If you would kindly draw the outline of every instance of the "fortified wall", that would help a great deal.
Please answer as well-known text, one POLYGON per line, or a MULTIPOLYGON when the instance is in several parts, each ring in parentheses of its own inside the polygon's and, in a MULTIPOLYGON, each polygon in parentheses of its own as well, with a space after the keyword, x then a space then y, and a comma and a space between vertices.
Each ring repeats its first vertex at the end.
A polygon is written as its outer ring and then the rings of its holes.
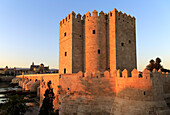
POLYGON ((126 69, 121 72, 120 70, 113 72, 105 71, 104 73, 98 72, 87 72, 83 74, 81 71, 77 73, 73 74, 53 74, 29 75, 25 75, 17 76, 26 80, 28 77, 29 82, 25 83, 23 80, 23 84, 20 82, 23 85, 27 86, 31 80, 32 81, 36 80, 36 79, 40 81, 40 100, 41 104, 44 97, 45 90, 47 89, 47 83, 51 80, 53 89, 55 95, 54 104, 55 109, 59 109, 61 115, 74 115, 78 114, 85 115, 89 114, 96 115, 104 114, 109 115, 111 114, 116 115, 126 114, 127 115, 137 114, 142 115, 147 115, 154 114, 165 115, 170 113, 170 111, 167 105, 170 97, 170 73, 164 73, 155 70, 151 72, 145 69, 142 73, 138 72, 135 68, 133 71, 129 72, 126 69), (131 73, 131 75, 127 74, 131 73))
POLYGON ((146 69, 142 72, 137 71, 136 66, 136 35, 135 18, 115 9, 107 14, 101 11, 99 14, 96 10, 92 11, 92 17, 89 11, 81 18, 81 14, 76 14, 72 12, 60 22, 59 27, 59 74, 46 74, 24 75, 18 76, 19 84, 24 89, 33 92, 38 92, 37 95, 40 96, 40 106, 41 106, 47 86, 47 82, 51 81, 55 98, 53 102, 55 109, 59 109, 61 115, 169 115, 170 111, 169 107, 170 103, 170 73, 164 73, 160 70, 151 72, 146 69))

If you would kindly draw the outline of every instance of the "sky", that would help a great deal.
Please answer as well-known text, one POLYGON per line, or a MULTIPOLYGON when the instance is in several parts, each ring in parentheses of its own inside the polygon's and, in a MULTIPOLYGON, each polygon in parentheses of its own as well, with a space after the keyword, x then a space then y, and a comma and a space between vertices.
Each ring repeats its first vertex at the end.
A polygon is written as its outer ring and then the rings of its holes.
POLYGON ((63 19, 69 14, 73 11, 77 14, 79 13, 83 15, 88 11, 92 12, 93 10, 97 10, 98 12, 103 11, 107 13, 115 8, 119 11, 125 12, 125 13, 135 17, 136 19, 137 60, 137 69, 142 71, 151 59, 156 59, 156 57, 160 57, 162 61, 161 63, 164 68, 170 68, 170 16, 170 0, 0 0, 0 67, 4 67, 8 64, 8 67, 19 67, 28 68, 33 61, 36 65, 37 64, 43 63, 51 68, 58 68, 59 64, 59 22, 63 19))

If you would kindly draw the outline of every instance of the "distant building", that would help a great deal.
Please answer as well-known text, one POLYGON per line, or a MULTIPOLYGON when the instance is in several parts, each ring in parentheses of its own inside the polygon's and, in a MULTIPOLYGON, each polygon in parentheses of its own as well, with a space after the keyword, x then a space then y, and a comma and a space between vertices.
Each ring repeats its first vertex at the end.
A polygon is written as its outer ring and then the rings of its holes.
POLYGON ((31 74, 32 73, 29 68, 18 68, 14 67, 15 76, 16 75, 21 75, 22 73, 27 74, 31 74))
POLYGON ((50 73, 59 73, 59 70, 57 69, 50 69, 50 73))
POLYGON ((40 65, 34 65, 34 61, 31 66, 30 64, 30 68, 15 68, 17 67, 12 68, 8 68, 8 66, 7 66, 4 68, 0 68, 0 75, 14 75, 29 74, 36 74, 51 73, 58 73, 58 69, 49 69, 49 66, 43 66, 45 65, 41 63, 40 65))
POLYGON ((22 73, 26 74, 31 73, 29 68, 15 68, 17 67, 12 68, 8 68, 8 66, 4 67, 6 68, 0 68, 0 75, 21 75, 22 73))
POLYGON ((34 61, 30 67, 30 71, 32 71, 36 73, 42 73, 40 74, 44 73, 49 72, 49 66, 46 66, 45 68, 44 64, 36 65, 34 65, 34 61))
POLYGON ((7 65, 5 68, 0 68, 0 75, 14 75, 15 71, 14 73, 14 69, 10 68, 9 69, 7 65))

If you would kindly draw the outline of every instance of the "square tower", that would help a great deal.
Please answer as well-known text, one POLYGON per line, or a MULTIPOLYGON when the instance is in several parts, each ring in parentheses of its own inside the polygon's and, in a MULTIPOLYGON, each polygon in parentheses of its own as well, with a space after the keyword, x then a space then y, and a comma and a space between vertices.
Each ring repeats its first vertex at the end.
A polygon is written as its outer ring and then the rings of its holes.
POLYGON ((107 14, 102 11, 98 14, 97 10, 93 10, 92 17, 90 12, 88 12, 84 15, 82 19, 80 14, 76 15, 76 18, 74 12, 72 12, 60 22, 59 29, 59 73, 63 74, 66 73, 76 73, 80 71, 87 72, 98 72, 96 71, 104 72, 105 70, 114 71, 119 69, 122 70, 126 69, 130 71, 137 67, 136 54, 136 33, 135 18, 129 15, 123 14, 120 10, 119 12, 115 9, 107 14))
POLYGON ((109 12, 108 17, 108 24, 109 22, 107 29, 107 43, 108 49, 107 47, 108 54, 108 58, 107 63, 108 61, 108 66, 110 69, 110 71, 114 71, 118 69, 123 70, 123 69, 127 69, 129 71, 134 70, 132 69, 137 68, 136 53, 136 31, 135 22, 135 18, 130 16, 125 13, 123 14, 120 10, 119 12, 115 9, 111 12, 109 12))
POLYGON ((83 49, 82 42, 83 44, 82 33, 82 29, 81 16, 79 13, 76 18, 74 12, 70 12, 72 13, 70 14, 61 21, 59 25, 59 73, 63 74, 68 73, 76 73, 80 71, 82 71, 83 63, 83 49))

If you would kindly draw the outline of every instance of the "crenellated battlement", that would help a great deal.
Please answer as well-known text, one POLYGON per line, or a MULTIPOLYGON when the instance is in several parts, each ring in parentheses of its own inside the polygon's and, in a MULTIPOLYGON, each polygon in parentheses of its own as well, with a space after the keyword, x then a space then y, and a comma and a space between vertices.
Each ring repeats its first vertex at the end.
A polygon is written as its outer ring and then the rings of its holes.
POLYGON ((60 20, 60 26, 62 26, 63 24, 67 24, 66 23, 71 21, 71 20, 76 18, 77 17, 75 12, 73 11, 63 19, 62 20, 61 22, 60 20))
POLYGON ((91 17, 91 13, 89 11, 85 14, 86 18, 87 18, 91 17))
POLYGON ((107 78, 112 79, 134 79, 138 80, 142 79, 144 80, 148 79, 146 80, 151 80, 156 78, 160 80, 163 78, 168 79, 170 79, 170 73, 167 72, 165 73, 160 70, 156 71, 158 70, 154 69, 153 72, 148 71, 150 70, 145 69, 141 72, 139 72, 135 67, 131 72, 127 71, 127 69, 122 70, 124 71, 118 70, 114 71, 116 72, 111 72, 107 71, 103 72, 98 71, 96 72, 87 72, 83 73, 82 71, 77 72, 79 73, 67 74, 40 74, 24 75, 20 75, 16 77, 21 78, 32 80, 34 81, 37 80, 41 80, 43 76, 43 78, 48 78, 56 76, 61 76, 58 78, 66 77, 70 77, 77 76, 79 78, 101 78, 106 79, 104 78, 109 79, 107 78))
POLYGON ((130 14, 127 15, 126 13, 122 13, 120 10, 118 13, 117 11, 117 17, 119 18, 123 18, 127 19, 131 20, 129 19, 134 20, 135 19, 134 15, 132 18, 130 14))
POLYGON ((81 15, 82 14, 78 13, 76 18, 79 20, 81 20, 81 15))
POLYGON ((92 13, 92 16, 91 13, 89 11, 85 14, 85 18, 96 17, 102 17, 106 15, 107 14, 102 11, 101 10, 99 14, 98 11, 94 10, 92 13))
POLYGON ((116 7, 115 9, 114 7, 113 11, 109 11, 108 14, 103 12, 102 10, 99 14, 97 10, 95 10, 92 12, 92 16, 91 13, 89 11, 85 14, 82 16, 81 15, 79 12, 76 16, 76 13, 72 11, 69 15, 68 15, 61 21, 60 22, 60 26, 62 26, 62 25, 67 23, 68 22, 73 19, 84 20, 88 18, 95 17, 105 17, 106 20, 109 16, 110 19, 113 15, 113 14, 117 15, 118 18, 122 18, 130 20, 135 20, 135 19, 134 15, 132 18, 128 13, 128 15, 125 13, 120 12, 122 11, 117 11, 116 7))
POLYGON ((61 76, 70 76, 79 74, 79 77, 82 78, 88 77, 89 78, 112 78, 110 79, 114 78, 129 79, 149 79, 154 78, 154 75, 158 74, 157 78, 158 77, 159 78, 163 77, 170 78, 170 73, 166 72, 167 73, 161 72, 161 70, 158 71, 154 69, 153 72, 148 71, 150 70, 145 69, 141 72, 139 72, 135 67, 133 70, 129 72, 129 71, 126 70, 128 69, 124 69, 122 72, 120 69, 115 71, 116 72, 111 72, 107 71, 103 72, 98 71, 96 72, 88 72, 88 71, 84 73, 81 71, 77 72, 79 73, 69 74, 61 74, 61 76))
POLYGON ((100 18, 101 17, 105 16, 103 11, 102 10, 99 14, 100 18))
POLYGON ((66 96, 76 96, 80 97, 91 96, 89 97, 101 96, 113 98, 115 97, 119 99, 123 99, 125 101, 130 101, 130 100, 143 102, 147 101, 148 103, 154 101, 161 101, 170 94, 169 89, 170 85, 170 73, 164 73, 160 70, 153 70, 153 72, 148 71, 150 70, 145 69, 141 72, 139 72, 135 67, 132 71, 128 71, 125 68, 122 72, 120 69, 113 72, 106 71, 104 72, 96 71, 98 72, 87 72, 83 73, 82 71, 77 72, 79 73, 65 74, 40 74, 28 75, 24 75, 16 76, 21 79, 19 82, 19 84, 23 89, 33 91, 40 90, 40 105, 41 105, 44 97, 43 96, 45 92, 48 87, 48 82, 51 81, 54 93, 56 98, 54 100, 54 109, 58 109, 60 105, 59 102, 66 96))
POLYGON ((95 9, 92 13, 93 15, 91 16, 95 17, 98 17, 98 13, 95 9))
POLYGON ((123 18, 123 13, 120 11, 118 11, 118 16, 122 16, 123 18))

